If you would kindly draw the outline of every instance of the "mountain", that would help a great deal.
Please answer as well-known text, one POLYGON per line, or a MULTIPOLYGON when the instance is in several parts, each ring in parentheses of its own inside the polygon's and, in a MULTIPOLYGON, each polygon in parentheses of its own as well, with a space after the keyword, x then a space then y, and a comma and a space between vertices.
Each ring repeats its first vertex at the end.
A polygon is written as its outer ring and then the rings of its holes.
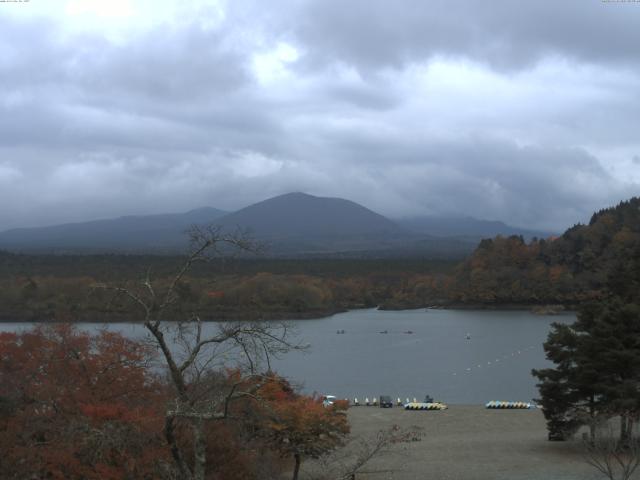
POLYGON ((389 251, 403 246, 411 235, 389 219, 354 202, 339 198, 319 197, 297 192, 282 195, 262 201, 225 216, 219 220, 219 224, 229 230, 237 228, 248 230, 254 238, 266 243, 271 254, 280 255, 342 255, 355 252, 359 255, 367 255, 371 252, 389 251))
POLYGON ((549 232, 529 230, 511 226, 499 221, 482 220, 467 216, 463 217, 446 217, 425 216, 421 217, 409 217, 394 220, 401 226, 410 231, 417 233, 426 234, 439 237, 466 237, 470 239, 477 240, 493 237, 500 235, 505 236, 520 235, 528 240, 534 237, 541 238, 546 238, 556 234, 549 232))
POLYGON ((249 231, 251 236, 259 242, 267 244, 269 253, 277 255, 321 254, 356 251, 361 252, 393 249, 406 240, 407 233, 392 221, 354 202, 345 199, 318 197, 302 193, 290 193, 262 201, 230 214, 211 208, 203 208, 180 214, 133 216, 37 228, 16 229, 0 233, 0 248, 23 251, 62 252, 129 251, 174 252, 186 246, 185 230, 193 224, 217 224, 229 233, 237 229, 249 231))
POLYGON ((266 245, 268 254, 278 256, 386 257, 397 256, 462 257, 472 251, 480 237, 465 233, 479 231, 474 225, 465 230, 463 223, 469 219, 463 219, 455 226, 432 228, 426 223, 406 223, 401 225, 352 201, 339 198, 318 197, 302 193, 288 193, 253 204, 233 213, 228 213, 212 208, 203 208, 180 214, 133 216, 37 228, 16 229, 0 233, 0 249, 26 252, 61 253, 68 252, 91 253, 97 252, 162 253, 174 253, 184 250, 187 240, 184 233, 191 225, 218 224, 224 231, 247 230, 254 239, 266 245), (459 234, 459 238, 449 238, 459 234))
POLYGON ((211 207, 204 207, 184 213, 140 216, 126 216, 117 218, 34 228, 21 228, 0 232, 0 248, 22 251, 61 252, 66 251, 153 251, 173 250, 185 245, 185 230, 195 224, 209 224, 228 213, 211 207))
POLYGON ((223 225, 229 227, 239 226, 251 230, 257 237, 266 239, 313 238, 373 236, 388 236, 401 235, 405 233, 400 227, 390 220, 354 202, 339 198, 318 197, 302 193, 290 193, 262 201, 225 216, 219 221, 223 225))

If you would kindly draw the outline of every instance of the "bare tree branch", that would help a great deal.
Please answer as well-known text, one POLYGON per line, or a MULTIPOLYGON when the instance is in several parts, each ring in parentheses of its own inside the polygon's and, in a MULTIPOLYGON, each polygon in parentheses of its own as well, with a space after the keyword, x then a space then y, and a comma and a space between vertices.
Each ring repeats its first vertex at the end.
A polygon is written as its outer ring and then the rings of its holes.
POLYGON ((609 422, 603 423, 602 421, 599 433, 595 439, 584 440, 584 458, 585 462, 593 467, 610 480, 629 480, 640 465, 640 439, 632 434, 630 439, 622 443, 614 432, 609 422))
POLYGON ((99 284, 93 288, 114 292, 114 301, 119 297, 127 298, 142 312, 141 321, 160 351, 176 394, 174 401, 166 410, 164 433, 180 479, 201 480, 205 479, 206 454, 204 429, 206 422, 230 418, 230 405, 238 399, 245 398, 261 401, 256 393, 264 383, 257 377, 260 361, 265 359, 270 369, 270 357, 303 347, 289 342, 287 324, 271 324, 251 322, 219 323, 214 334, 206 334, 200 317, 194 313, 186 320, 173 323, 165 321, 170 308, 181 301, 177 289, 195 263, 238 252, 257 253, 261 247, 252 241, 245 232, 225 233, 218 227, 194 227, 190 230, 191 252, 163 289, 153 282, 149 269, 137 288, 99 284), (242 374, 239 380, 231 384, 222 381, 214 375, 213 367, 227 365, 238 366, 239 355, 245 356, 249 375, 242 374), (182 447, 176 436, 176 430, 185 421, 192 433, 192 463, 187 461, 182 447), (169 333, 174 332, 173 342, 169 333))

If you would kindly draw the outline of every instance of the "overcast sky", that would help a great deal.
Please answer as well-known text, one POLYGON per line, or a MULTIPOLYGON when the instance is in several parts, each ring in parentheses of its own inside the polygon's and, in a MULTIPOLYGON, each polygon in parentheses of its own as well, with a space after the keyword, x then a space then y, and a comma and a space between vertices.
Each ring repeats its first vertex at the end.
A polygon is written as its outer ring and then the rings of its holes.
POLYGON ((560 230, 589 218, 591 212, 640 193, 640 2, 588 0, 468 0, 288 0, 222 1, 156 0, 9 0, 0 2, 0 229, 134 214, 178 212, 205 205, 232 210, 272 196, 293 191, 348 198, 388 216, 467 215, 530 227, 560 230))

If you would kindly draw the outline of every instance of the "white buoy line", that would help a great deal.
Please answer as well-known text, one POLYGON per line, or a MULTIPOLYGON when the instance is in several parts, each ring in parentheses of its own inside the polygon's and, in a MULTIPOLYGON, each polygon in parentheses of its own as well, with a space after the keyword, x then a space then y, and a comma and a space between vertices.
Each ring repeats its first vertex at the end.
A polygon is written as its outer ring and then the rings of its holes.
MULTIPOLYGON (((524 348, 517 350, 515 350, 509 354, 502 355, 502 360, 509 358, 509 356, 514 357, 523 353, 536 347, 533 344, 524 348)), ((479 369, 482 368, 483 364, 479 363, 474 367, 469 367, 465 369, 465 373, 469 374, 473 372, 473 368, 479 369)), ((500 358, 496 358, 493 362, 488 360, 485 367, 487 368, 500 362, 500 358)), ((458 372, 453 372, 451 376, 457 376, 458 372)))

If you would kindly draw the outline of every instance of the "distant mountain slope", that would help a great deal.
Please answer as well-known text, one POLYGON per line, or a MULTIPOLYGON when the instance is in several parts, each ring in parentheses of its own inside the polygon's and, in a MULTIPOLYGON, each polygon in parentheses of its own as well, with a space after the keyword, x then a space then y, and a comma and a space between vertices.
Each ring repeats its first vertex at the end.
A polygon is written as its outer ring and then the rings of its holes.
MULTIPOLYGON (((248 230, 254 238, 267 244, 268 254, 282 256, 363 256, 370 257, 398 255, 399 252, 408 252, 418 236, 406 231, 390 220, 354 202, 340 198, 318 197, 303 193, 290 193, 262 201, 230 214, 220 219, 218 223, 228 230, 239 228, 248 230)), ((420 249, 424 254, 425 250, 421 245, 420 249)))
POLYGON ((357 203, 339 198, 318 197, 302 193, 290 193, 262 201, 230 214, 213 208, 203 208, 180 214, 133 216, 37 228, 16 229, 0 233, 0 249, 25 252, 58 253, 96 253, 101 252, 158 253, 177 253, 183 250, 187 243, 185 232, 192 224, 216 224, 229 232, 239 229, 248 230, 253 238, 267 246, 267 254, 277 256, 368 257, 419 257, 460 258, 472 251, 480 237, 474 236, 455 238, 434 236, 428 231, 412 231, 357 203))
POLYGON ((530 239, 534 237, 541 238, 546 238, 555 234, 548 232, 529 230, 511 226, 499 221, 480 220, 469 216, 463 217, 446 217, 424 216, 422 217, 414 217, 395 219, 396 223, 408 230, 418 233, 441 237, 470 237, 478 239, 494 237, 498 235, 508 236, 515 235, 521 235, 526 239, 530 239))
POLYGON ((209 224, 228 213, 211 207, 204 207, 184 213, 140 216, 126 216, 118 218, 34 228, 22 228, 0 232, 0 248, 25 251, 62 251, 67 250, 90 251, 129 250, 133 251, 175 249, 185 245, 186 239, 184 231, 194 224, 209 224))
POLYGON ((224 217, 218 222, 227 227, 237 226, 251 230, 257 237, 270 239, 313 238, 345 238, 363 236, 397 236, 405 233, 399 226, 385 217, 351 201, 338 198, 318 197, 302 193, 290 193, 256 203, 224 217))

